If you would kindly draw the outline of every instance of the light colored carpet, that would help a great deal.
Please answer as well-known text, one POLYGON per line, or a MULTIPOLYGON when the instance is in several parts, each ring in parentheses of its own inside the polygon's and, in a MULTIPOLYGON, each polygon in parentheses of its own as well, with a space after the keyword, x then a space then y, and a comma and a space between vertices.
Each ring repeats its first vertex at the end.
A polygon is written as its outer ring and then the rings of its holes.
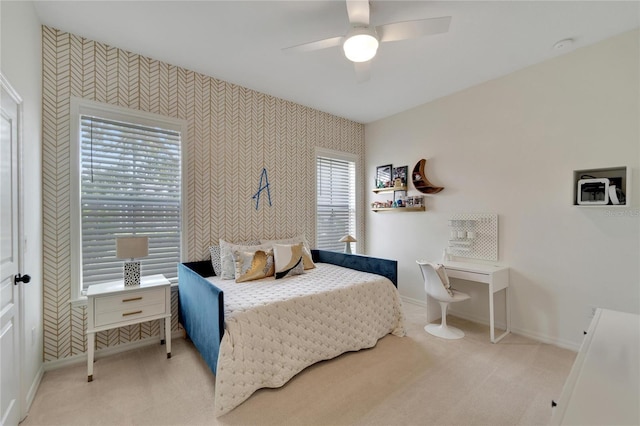
POLYGON ((86 383, 86 364, 82 363, 46 373, 24 425, 202 425, 206 424, 239 425, 541 425, 549 423, 551 414, 550 399, 557 399, 576 355, 570 351, 511 334, 495 346, 488 341, 488 327, 452 317, 448 322, 464 330, 466 335, 463 340, 448 341, 428 335, 423 329, 426 318, 424 308, 405 303, 408 336, 401 338, 389 335, 379 341, 375 348, 347 354, 309 367, 281 388, 259 390, 251 398, 228 414, 218 419, 213 418, 213 399, 215 379, 191 343, 183 339, 173 339, 172 359, 166 359, 164 346, 155 345, 98 359, 95 364, 94 382, 86 383))

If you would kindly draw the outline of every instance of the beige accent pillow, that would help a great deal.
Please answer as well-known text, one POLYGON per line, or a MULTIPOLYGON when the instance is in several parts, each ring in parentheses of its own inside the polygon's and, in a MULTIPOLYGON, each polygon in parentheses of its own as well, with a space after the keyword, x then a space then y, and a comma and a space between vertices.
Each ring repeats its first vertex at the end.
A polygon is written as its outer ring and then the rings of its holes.
POLYGON ((452 298, 454 294, 454 293, 451 288, 450 282, 447 274, 444 265, 440 264, 435 264, 434 269, 439 277, 441 282, 445 289, 452 298))
POLYGON ((263 278, 274 275, 274 258, 272 250, 257 250, 255 251, 234 251, 235 267, 235 281, 239 283, 263 278))
POLYGON ((295 237, 283 239, 271 240, 267 240, 261 239, 260 242, 262 244, 292 244, 303 243, 303 259, 304 269, 306 270, 315 268, 315 264, 314 264, 310 250, 309 245, 304 235, 300 235, 295 237))
POLYGON ((220 254, 221 272, 220 277, 223 279, 235 279, 235 261, 233 253, 235 251, 246 251, 267 250, 271 249, 271 245, 236 244, 228 242, 222 239, 219 240, 220 250, 220 254))
POLYGON ((304 274, 303 256, 304 246, 302 242, 297 244, 274 244, 273 248, 275 267, 275 278, 280 279, 289 276, 304 274))

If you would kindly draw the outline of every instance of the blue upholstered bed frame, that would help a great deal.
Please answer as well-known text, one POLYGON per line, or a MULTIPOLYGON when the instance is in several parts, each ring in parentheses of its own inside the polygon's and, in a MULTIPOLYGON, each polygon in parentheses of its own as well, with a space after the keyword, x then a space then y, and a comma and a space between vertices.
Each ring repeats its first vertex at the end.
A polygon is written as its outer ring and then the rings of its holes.
MULTIPOLYGON (((222 291, 204 278, 215 275, 210 260, 204 261, 182 263, 178 265, 179 291, 179 319, 189 337, 213 373, 216 373, 220 343, 224 333, 224 296, 222 291)), ((311 250, 314 262, 328 263, 356 270, 386 276, 397 288, 397 262, 393 260, 382 259, 365 256, 318 250, 311 250)))

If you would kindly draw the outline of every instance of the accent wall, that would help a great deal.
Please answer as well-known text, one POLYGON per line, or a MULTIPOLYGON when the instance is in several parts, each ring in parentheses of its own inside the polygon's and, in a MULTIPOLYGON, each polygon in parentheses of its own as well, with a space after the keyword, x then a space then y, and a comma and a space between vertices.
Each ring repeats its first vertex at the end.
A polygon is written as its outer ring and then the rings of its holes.
MULTIPOLYGON (((362 160, 364 156, 364 128, 361 124, 168 64, 45 26, 42 30, 43 52, 43 141, 44 313, 44 361, 50 361, 82 354, 86 351, 86 306, 71 303, 71 275, 70 208, 70 129, 69 104, 72 96, 187 120, 188 130, 184 150, 187 159, 186 210, 187 231, 185 261, 209 259, 208 247, 220 238, 235 241, 263 238, 282 238, 304 233, 312 246, 315 242, 315 151, 317 147, 354 154, 362 160), (270 186, 272 207, 263 196, 257 210, 252 196, 258 189, 263 167, 267 170, 270 186)), ((109 347, 159 335, 158 323, 154 322, 97 333, 97 349, 109 347)), ((174 330, 177 326, 177 291, 172 298, 174 330)), ((364 237, 364 218, 358 219, 358 234, 364 237)))

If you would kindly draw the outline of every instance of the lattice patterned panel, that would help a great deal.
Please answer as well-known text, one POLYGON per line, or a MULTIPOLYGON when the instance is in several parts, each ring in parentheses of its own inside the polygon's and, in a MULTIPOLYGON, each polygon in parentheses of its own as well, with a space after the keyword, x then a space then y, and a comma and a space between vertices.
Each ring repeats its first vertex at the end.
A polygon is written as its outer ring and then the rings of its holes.
POLYGON ((448 248, 449 253, 455 256, 469 258, 496 261, 498 260, 498 214, 468 213, 461 213, 452 215, 449 221, 449 228, 450 232, 448 248))

